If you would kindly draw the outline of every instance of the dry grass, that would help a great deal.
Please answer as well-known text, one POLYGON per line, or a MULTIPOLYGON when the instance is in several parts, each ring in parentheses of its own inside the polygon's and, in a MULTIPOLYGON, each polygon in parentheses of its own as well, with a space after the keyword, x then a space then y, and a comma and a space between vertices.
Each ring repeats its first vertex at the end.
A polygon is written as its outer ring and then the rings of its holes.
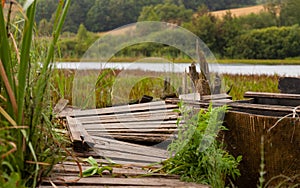
POLYGON ((241 8, 229 9, 226 10, 216 11, 211 12, 212 14, 213 15, 219 18, 221 18, 229 11, 233 14, 231 15, 238 17, 248 15, 252 13, 257 14, 261 12, 261 11, 265 11, 264 5, 259 5, 255 6, 241 8))

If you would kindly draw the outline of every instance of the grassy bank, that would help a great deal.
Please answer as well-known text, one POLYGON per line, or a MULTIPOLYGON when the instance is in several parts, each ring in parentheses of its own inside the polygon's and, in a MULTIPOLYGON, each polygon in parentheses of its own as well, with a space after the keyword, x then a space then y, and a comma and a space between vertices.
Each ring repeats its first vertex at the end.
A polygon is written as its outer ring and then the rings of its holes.
MULTIPOLYGON (((217 59, 217 63, 222 64, 241 64, 260 65, 300 65, 300 59, 281 59, 283 60, 265 59, 217 59)), ((135 62, 147 57, 115 57, 109 60, 111 62, 135 62)), ((172 59, 166 58, 168 61, 176 63, 190 63, 194 62, 190 59, 186 58, 180 58, 172 59)), ((59 62, 79 62, 82 60, 78 58, 74 58, 70 57, 71 58, 61 58, 56 61, 59 62)))
MULTIPOLYGON (((125 104, 136 101, 142 98, 143 95, 149 95, 154 97, 154 100, 159 100, 159 98, 165 95, 164 80, 166 75, 156 72, 136 70, 127 71, 125 76, 123 72, 118 70, 105 70, 101 72, 94 72, 90 71, 80 72, 76 72, 73 70, 56 70, 52 77, 53 99, 55 104, 60 98, 65 98, 70 100, 71 104, 80 104, 80 107, 85 106, 85 102, 81 99, 88 99, 87 91, 76 87, 77 102, 72 97, 74 89, 73 84, 76 74, 81 74, 80 78, 85 84, 97 80, 95 91, 95 104, 91 104, 97 107, 104 107, 119 104, 125 104), (91 78, 96 75, 100 76, 96 79, 91 78)), ((224 91, 227 91, 232 88, 229 94, 233 97, 233 100, 238 100, 243 99, 243 95, 247 91, 274 92, 279 92, 278 87, 278 82, 279 76, 275 75, 271 76, 267 75, 237 75, 225 74, 221 76, 224 83, 224 91)), ((171 85, 172 87, 169 92, 176 92, 180 86, 182 88, 182 80, 183 76, 180 74, 171 74, 171 85)))
POLYGON ((239 100, 243 99, 243 96, 246 91, 267 92, 272 92, 277 93, 279 92, 278 87, 278 82, 279 76, 277 75, 237 75, 225 74, 223 75, 223 79, 226 88, 232 88, 229 94, 230 95, 232 96, 233 100, 239 100))
POLYGON ((220 64, 248 64, 265 65, 300 65, 300 59, 284 59, 280 60, 270 59, 235 59, 220 59, 216 61, 220 64))

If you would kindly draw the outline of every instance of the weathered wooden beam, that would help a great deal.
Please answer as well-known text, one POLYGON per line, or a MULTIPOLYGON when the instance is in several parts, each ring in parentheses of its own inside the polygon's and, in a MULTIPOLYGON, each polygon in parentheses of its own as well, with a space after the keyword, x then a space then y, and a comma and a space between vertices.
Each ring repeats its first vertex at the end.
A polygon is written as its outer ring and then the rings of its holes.
POLYGON ((83 186, 87 185, 108 186, 110 187, 115 186, 122 186, 122 187, 126 186, 151 187, 155 186, 158 187, 183 187, 208 188, 209 186, 202 185, 194 183, 188 183, 179 181, 181 180, 176 179, 154 178, 106 178, 104 177, 100 178, 96 176, 86 178, 82 178, 78 180, 78 175, 70 176, 65 175, 65 176, 59 175, 61 176, 53 177, 45 179, 45 182, 50 181, 56 185, 64 185, 69 184, 74 185, 74 184, 83 186), (78 181, 74 181, 76 178, 78 181))
POLYGON ((254 99, 254 103, 261 104, 277 105, 288 106, 299 106, 300 104, 300 95, 298 94, 291 94, 275 93, 257 92, 246 92, 244 95, 244 97, 248 98, 252 98, 254 99))
POLYGON ((58 117, 63 118, 67 116, 74 117, 88 116, 95 115, 106 115, 115 114, 130 113, 147 111, 151 111, 167 109, 171 109, 178 108, 178 106, 176 105, 170 104, 166 104, 165 101, 156 101, 158 102, 145 103, 129 105, 117 106, 105 108, 96 109, 80 110, 76 110, 69 112, 62 112, 58 117))
MULTIPOLYGON (((295 99, 300 100, 300 94, 293 94, 277 93, 260 92, 255 92, 247 91, 246 93, 245 91, 244 97, 251 98, 265 98, 282 99, 295 99)), ((300 85, 299 86, 300 88, 300 85)))
POLYGON ((60 114, 58 113, 62 112, 69 102, 69 100, 63 99, 64 98, 60 99, 53 109, 53 113, 56 114, 60 114))
POLYGON ((77 151, 85 151, 87 150, 94 145, 94 142, 87 132, 82 126, 80 122, 74 118, 67 116, 67 126, 70 136, 71 142, 72 140, 74 150, 77 151))

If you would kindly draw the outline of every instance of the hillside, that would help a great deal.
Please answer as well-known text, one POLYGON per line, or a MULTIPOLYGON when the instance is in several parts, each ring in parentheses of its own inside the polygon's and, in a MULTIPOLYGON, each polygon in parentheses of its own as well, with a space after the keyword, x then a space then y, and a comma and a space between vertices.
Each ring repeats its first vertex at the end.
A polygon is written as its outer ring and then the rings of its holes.
POLYGON ((255 14, 265 10, 264 5, 259 5, 255 6, 245 7, 241 8, 229 9, 219 11, 215 11, 211 12, 212 14, 213 15, 219 18, 222 18, 226 13, 226 12, 230 11, 232 14, 232 15, 237 17, 247 15, 253 13, 255 14))

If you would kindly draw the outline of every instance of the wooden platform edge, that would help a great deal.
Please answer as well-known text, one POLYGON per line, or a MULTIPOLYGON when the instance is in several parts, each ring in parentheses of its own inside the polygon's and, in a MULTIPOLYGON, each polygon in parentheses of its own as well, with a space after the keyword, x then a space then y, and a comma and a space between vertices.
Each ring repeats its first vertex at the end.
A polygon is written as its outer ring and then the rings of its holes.
POLYGON ((68 116, 66 117, 67 121, 67 128, 69 132, 71 141, 72 141, 74 150, 79 152, 82 151, 86 151, 94 145, 95 145, 94 141, 83 127, 79 121, 74 118, 68 116))

